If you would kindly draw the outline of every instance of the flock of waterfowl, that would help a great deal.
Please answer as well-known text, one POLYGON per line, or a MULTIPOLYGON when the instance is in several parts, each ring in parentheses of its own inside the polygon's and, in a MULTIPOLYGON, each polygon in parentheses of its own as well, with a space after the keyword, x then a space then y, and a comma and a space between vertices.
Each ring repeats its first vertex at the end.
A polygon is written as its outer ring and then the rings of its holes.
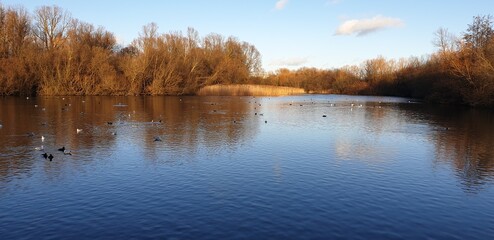
MULTIPOLYGON (((40 155, 45 159, 51 161, 55 158, 54 154, 57 155, 54 153, 48 153, 44 147, 44 145, 40 145, 42 146, 36 147, 35 146, 34 150, 44 152, 40 155)), ((69 150, 64 146, 61 147, 57 149, 57 151, 64 155, 73 155, 71 151, 69 150)), ((63 106, 61 110, 64 111, 68 111, 72 104, 68 103, 63 106)), ((34 137, 36 134, 33 132, 29 132, 25 135, 28 137, 34 137)), ((160 142, 162 141, 161 137, 157 136, 153 138, 155 142, 160 142)), ((85 131, 81 128, 76 128, 76 134, 84 133, 82 132, 85 131)), ((158 124, 162 123, 162 120, 157 121, 151 120, 151 123, 158 124)), ((111 121, 107 121, 105 125, 110 125, 108 126, 115 124, 111 121)), ((45 142, 45 136, 41 136, 41 142, 45 142)), ((118 134, 114 131, 110 134, 114 136, 118 134)), ((38 108, 38 104, 35 104, 33 107, 38 108)), ((0 121, 0 128, 4 127, 3 126, 0 121)), ((44 108, 42 108, 42 112, 43 111, 47 110, 44 108)), ((85 103, 84 99, 81 103, 85 103)), ((46 123, 42 123, 42 125, 46 125, 46 123)), ((29 97, 26 97, 27 100, 29 100, 29 97)), ((65 97, 60 99, 65 100, 65 97)), ((121 106, 123 105, 118 105, 121 106)), ((130 118, 130 113, 129 116, 130 118)))
MULTIPOLYGON (((35 147, 34 149, 37 151, 42 151, 44 152, 40 155, 45 159, 49 159, 47 160, 52 161, 54 158, 53 154, 48 154, 45 150, 44 145, 39 146, 41 147, 35 147)), ((64 147, 66 146, 61 146, 63 147, 56 149, 61 152, 65 155, 72 155, 72 152, 69 150, 64 147)), ((31 132, 27 134, 29 138, 30 137, 33 137, 35 134, 31 132)), ((43 136, 41 136, 41 141, 43 142, 45 141, 45 137, 43 136)), ((77 131, 78 134, 81 131, 77 131)))
MULTIPOLYGON (((52 161, 54 157, 50 152, 49 156, 48 153, 44 152, 42 155, 42 157, 45 157, 43 158, 50 160, 48 161, 52 161)), ((66 147, 62 147, 57 150, 63 152, 64 155, 72 155, 72 153, 68 150, 64 148, 66 147)))
MULTIPOLYGON (((40 155, 45 159, 51 161, 55 158, 53 154, 46 152, 42 144, 41 147, 35 147, 35 150, 44 152, 40 155)), ((71 151, 62 146, 63 147, 56 149, 64 155, 72 155, 71 151)), ((254 115, 259 116, 264 116, 264 113, 257 113, 257 107, 263 106, 255 100, 254 103, 255 107, 254 108, 255 112, 254 115)), ((72 106, 69 102, 62 107, 62 111, 67 111, 72 106)), ((159 136, 155 136, 153 140, 155 142, 160 142, 164 140, 159 136)), ((76 134, 84 133, 82 132, 85 131, 81 128, 76 128, 76 134)), ((351 103, 350 106, 351 108, 356 107, 362 107, 362 104, 358 105, 351 103)), ((28 132, 26 136, 32 137, 36 135, 32 132, 28 132)), ((151 123, 162 123, 162 120, 157 121, 151 120, 151 123)), ((106 125, 113 125, 113 122, 107 120, 106 125)), ((41 141, 43 142, 45 141, 45 137, 41 135, 41 141)), ((329 103, 331 107, 337 106, 333 103, 329 103)), ((117 135, 117 132, 111 132, 112 135, 117 135)), ((288 105, 292 106, 294 104, 293 101, 288 105)), ((321 116, 325 118, 328 116, 325 114, 321 116)), ((0 128, 4 127, 0 121, 0 128)), ((233 123, 237 123, 237 121, 233 119, 233 123)), ((264 120, 264 122, 266 125, 268 121, 264 120)), ((211 103, 211 105, 216 105, 216 103, 211 103)), ((38 107, 37 103, 33 106, 38 107)), ((213 112, 217 112, 216 108, 213 112)), ((298 105, 303 106, 303 103, 298 105)), ((66 100, 63 97, 62 100, 66 100)), ((253 103, 250 100, 249 103, 253 103)), ((84 99, 82 102, 85 103, 84 99)), ((45 110, 43 107, 43 111, 45 110)), ((130 118, 130 113, 129 116, 130 118)))

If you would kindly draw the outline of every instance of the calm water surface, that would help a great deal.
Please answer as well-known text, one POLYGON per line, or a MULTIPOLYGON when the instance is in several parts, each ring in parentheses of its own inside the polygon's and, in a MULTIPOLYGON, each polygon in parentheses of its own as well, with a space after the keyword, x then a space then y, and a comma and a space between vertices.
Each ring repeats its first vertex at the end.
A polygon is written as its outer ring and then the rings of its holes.
POLYGON ((310 95, 306 96, 268 98, 237 97, 74 97, 0 98, 0 239, 124 239, 133 238, 178 239, 492 239, 494 235, 494 115, 491 111, 429 106, 398 98, 310 95), (44 152, 54 155, 53 161, 46 160, 40 155, 44 152), (67 155, 57 149, 63 146, 73 154, 67 155))

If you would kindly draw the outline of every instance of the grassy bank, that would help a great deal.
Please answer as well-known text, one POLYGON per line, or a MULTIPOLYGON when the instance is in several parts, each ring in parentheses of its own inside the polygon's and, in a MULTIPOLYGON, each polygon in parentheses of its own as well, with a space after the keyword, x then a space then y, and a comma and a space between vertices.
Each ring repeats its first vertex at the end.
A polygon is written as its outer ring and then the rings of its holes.
POLYGON ((200 89, 197 93, 197 95, 204 96, 277 96, 290 95, 305 94, 304 89, 300 88, 286 87, 275 86, 263 85, 241 84, 242 85, 213 85, 204 87, 200 89))

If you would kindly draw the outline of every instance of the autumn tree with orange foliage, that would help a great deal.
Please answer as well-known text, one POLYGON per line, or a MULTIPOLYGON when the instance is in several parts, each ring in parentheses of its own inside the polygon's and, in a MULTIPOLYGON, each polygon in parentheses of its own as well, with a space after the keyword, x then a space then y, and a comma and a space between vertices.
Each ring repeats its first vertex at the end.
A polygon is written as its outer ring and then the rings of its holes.
POLYGON ((113 95, 137 94, 170 95, 194 94, 203 86, 221 83, 227 84, 248 83, 252 77, 261 75, 261 55, 254 46, 232 37, 225 38, 217 34, 210 34, 202 39, 196 30, 189 28, 185 36, 180 32, 158 33, 158 26, 152 23, 145 26, 137 39, 130 46, 122 47, 117 46, 115 36, 101 27, 96 28, 91 24, 85 23, 71 17, 69 13, 56 6, 43 6, 38 8, 31 17, 23 8, 16 9, 0 6, 0 74, 0 95, 113 95))

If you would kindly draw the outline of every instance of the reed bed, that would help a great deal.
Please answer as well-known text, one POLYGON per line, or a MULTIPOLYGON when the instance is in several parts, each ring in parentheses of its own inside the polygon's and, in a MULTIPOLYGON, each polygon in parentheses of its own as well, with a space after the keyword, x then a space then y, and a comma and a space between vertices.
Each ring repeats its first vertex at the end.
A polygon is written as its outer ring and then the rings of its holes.
POLYGON ((204 96, 272 96, 295 95, 303 94, 305 93, 304 89, 300 88, 284 87, 276 86, 262 85, 240 84, 242 85, 213 85, 204 87, 200 89, 197 93, 197 95, 204 96))

